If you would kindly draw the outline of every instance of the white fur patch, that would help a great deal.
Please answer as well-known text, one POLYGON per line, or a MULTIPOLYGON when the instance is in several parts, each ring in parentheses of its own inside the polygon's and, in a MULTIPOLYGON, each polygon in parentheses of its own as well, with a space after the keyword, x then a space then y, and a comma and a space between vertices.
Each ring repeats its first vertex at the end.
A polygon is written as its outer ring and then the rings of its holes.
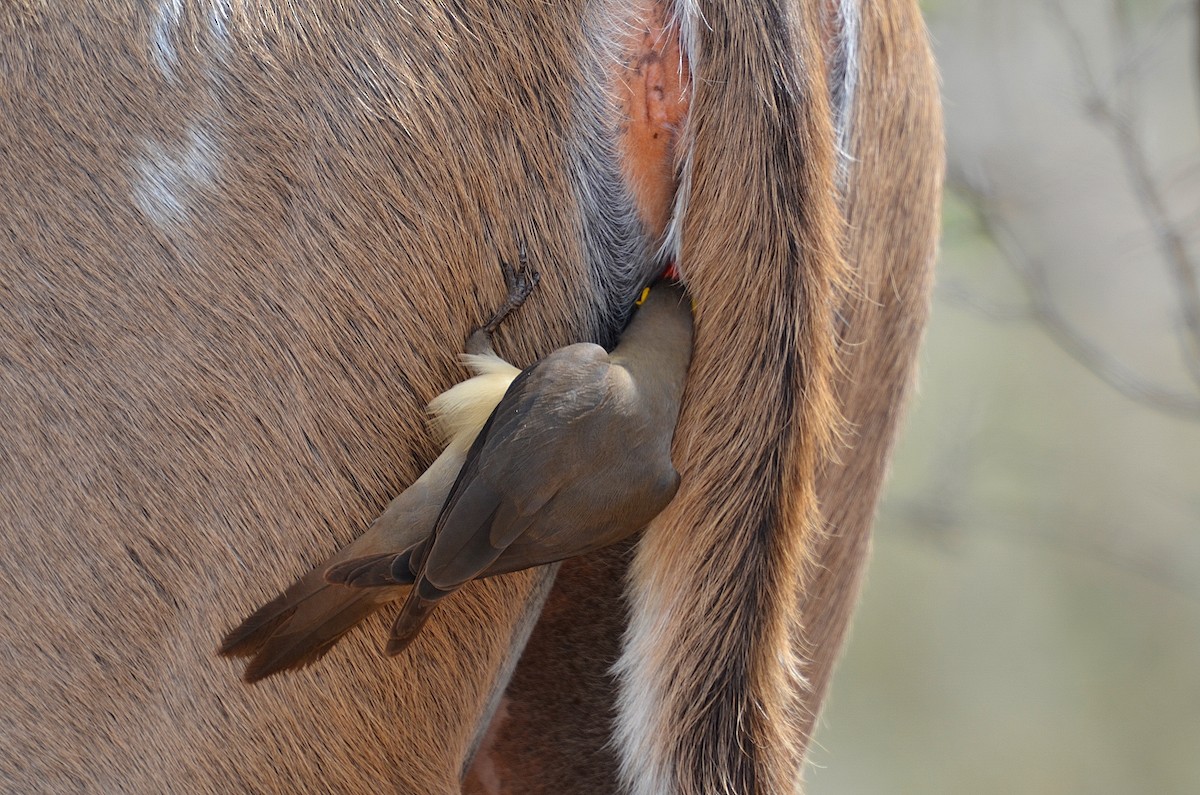
POLYGON ((664 677, 658 663, 676 612, 673 602, 666 594, 657 592, 653 582, 632 583, 628 593, 630 617, 621 655, 612 670, 618 680, 617 713, 614 729, 614 742, 619 756, 621 777, 630 795, 668 795, 676 790, 672 776, 673 764, 662 738, 670 736, 670 728, 662 725, 662 712, 664 677))
POLYGON ((832 23, 836 38, 836 46, 829 56, 829 83, 838 152, 838 175, 839 187, 845 191, 854 157, 851 150, 854 103, 859 71, 859 41, 861 22, 859 0, 839 0, 832 23))
MULTIPOLYGON (((184 22, 184 0, 160 0, 151 30, 150 43, 150 53, 161 74, 169 81, 176 82, 180 58, 179 40, 184 22)), ((207 29, 210 44, 217 61, 224 61, 230 49, 230 28, 232 13, 232 0, 209 0, 206 13, 207 29)), ((205 68, 210 69, 209 80, 219 83, 220 75, 212 72, 215 63, 206 63, 205 68)), ((190 52, 189 47, 184 47, 184 52, 190 52)))
POLYGON ((169 80, 175 81, 175 71, 179 61, 176 45, 176 39, 183 9, 182 0, 160 0, 151 35, 151 54, 161 73, 169 80))
POLYGON ((193 126, 181 144, 167 147, 151 142, 145 143, 146 154, 134 163, 136 177, 133 187, 134 198, 140 209, 161 228, 187 223, 197 195, 213 187, 219 171, 219 145, 206 130, 193 126))
MULTIPOLYGON (((679 136, 682 154, 679 166, 680 177, 675 196, 673 210, 658 253, 659 261, 674 262, 682 278, 686 283, 686 264, 681 260, 682 240, 682 221, 685 216, 690 197, 693 171, 693 142, 690 130, 690 123, 685 121, 685 126, 679 136)), ((699 30, 701 25, 708 26, 697 0, 675 0, 670 21, 679 28, 681 58, 686 59, 692 84, 702 79, 702 71, 699 30)), ((685 86, 684 91, 690 90, 690 86, 685 86)), ((679 68, 682 73, 682 62, 679 68)))
POLYGON ((230 39, 229 23, 232 11, 231 0, 211 0, 208 15, 209 32, 221 55, 228 50, 230 39))

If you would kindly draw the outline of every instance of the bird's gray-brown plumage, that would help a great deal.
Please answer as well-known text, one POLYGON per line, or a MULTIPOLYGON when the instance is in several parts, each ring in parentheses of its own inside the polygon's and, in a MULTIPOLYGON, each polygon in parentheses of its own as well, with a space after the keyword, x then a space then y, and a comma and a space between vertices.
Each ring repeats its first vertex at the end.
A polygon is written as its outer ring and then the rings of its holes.
POLYGON ((243 677, 251 683, 280 671, 304 667, 317 661, 347 632, 380 607, 403 596, 405 589, 394 587, 367 591, 350 589, 327 582, 323 574, 329 567, 344 561, 417 543, 431 529, 476 436, 520 370, 496 355, 490 337, 509 314, 521 305, 538 283, 538 273, 525 269, 522 249, 522 268, 515 269, 502 259, 501 267, 509 291, 503 304, 467 341, 464 362, 476 375, 437 396, 428 406, 434 422, 446 442, 445 449, 423 474, 389 504, 368 530, 258 609, 225 636, 218 651, 225 656, 250 657, 243 677))
POLYGON ((370 591, 414 583, 389 640, 387 652, 395 655, 411 642, 436 604, 470 580, 544 564, 583 554, 626 538, 649 523, 672 500, 680 480, 671 460, 671 446, 691 350, 692 320, 689 300, 679 285, 663 281, 651 290, 612 354, 595 344, 581 343, 559 349, 518 375, 474 442, 431 535, 411 548, 350 561, 329 568, 327 579, 370 591))
POLYGON ((449 445, 429 469, 390 504, 369 530, 254 613, 227 635, 219 651, 227 656, 251 656, 244 676, 249 681, 313 663, 358 622, 383 605, 409 594, 387 645, 389 654, 399 653, 413 638, 437 603, 469 580, 562 560, 615 542, 641 529, 671 501, 679 482, 669 454, 691 351, 692 325, 690 302, 679 285, 660 281, 650 292, 612 353, 586 342, 558 349, 521 373, 492 353, 488 335, 523 298, 512 300, 468 343, 468 362, 479 375, 442 394, 431 406, 446 427, 449 445))

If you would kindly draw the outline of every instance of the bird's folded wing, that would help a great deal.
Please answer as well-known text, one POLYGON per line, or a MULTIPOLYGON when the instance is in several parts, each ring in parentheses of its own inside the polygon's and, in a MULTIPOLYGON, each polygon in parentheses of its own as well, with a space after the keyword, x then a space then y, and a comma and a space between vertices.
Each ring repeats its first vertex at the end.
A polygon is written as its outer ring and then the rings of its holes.
POLYGON ((437 588, 450 590, 481 574, 536 521, 539 512, 561 488, 587 474, 589 451, 580 447, 585 427, 594 421, 595 411, 609 399, 608 355, 599 345, 579 344, 559 349, 517 377, 476 440, 443 509, 421 566, 422 576, 437 588))

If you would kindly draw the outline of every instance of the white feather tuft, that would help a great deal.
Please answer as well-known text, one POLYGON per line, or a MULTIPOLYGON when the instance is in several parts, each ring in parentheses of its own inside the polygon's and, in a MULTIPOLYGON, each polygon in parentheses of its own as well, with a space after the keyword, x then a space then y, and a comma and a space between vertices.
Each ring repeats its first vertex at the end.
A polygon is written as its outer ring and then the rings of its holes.
POLYGON ((465 355, 462 360, 476 375, 454 386, 437 396, 428 404, 431 426, 447 446, 462 449, 469 447, 520 371, 516 367, 493 355, 465 355))

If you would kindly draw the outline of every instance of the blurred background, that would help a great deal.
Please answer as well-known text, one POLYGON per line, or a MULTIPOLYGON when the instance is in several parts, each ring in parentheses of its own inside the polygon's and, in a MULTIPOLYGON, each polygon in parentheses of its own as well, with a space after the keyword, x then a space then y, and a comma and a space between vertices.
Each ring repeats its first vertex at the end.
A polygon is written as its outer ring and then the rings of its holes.
POLYGON ((937 286, 919 383, 875 530, 875 550, 862 603, 810 757, 809 793, 1024 793, 1200 793, 1200 273, 1199 1, 1185 0, 929 0, 924 5, 943 79, 950 170, 937 286))

